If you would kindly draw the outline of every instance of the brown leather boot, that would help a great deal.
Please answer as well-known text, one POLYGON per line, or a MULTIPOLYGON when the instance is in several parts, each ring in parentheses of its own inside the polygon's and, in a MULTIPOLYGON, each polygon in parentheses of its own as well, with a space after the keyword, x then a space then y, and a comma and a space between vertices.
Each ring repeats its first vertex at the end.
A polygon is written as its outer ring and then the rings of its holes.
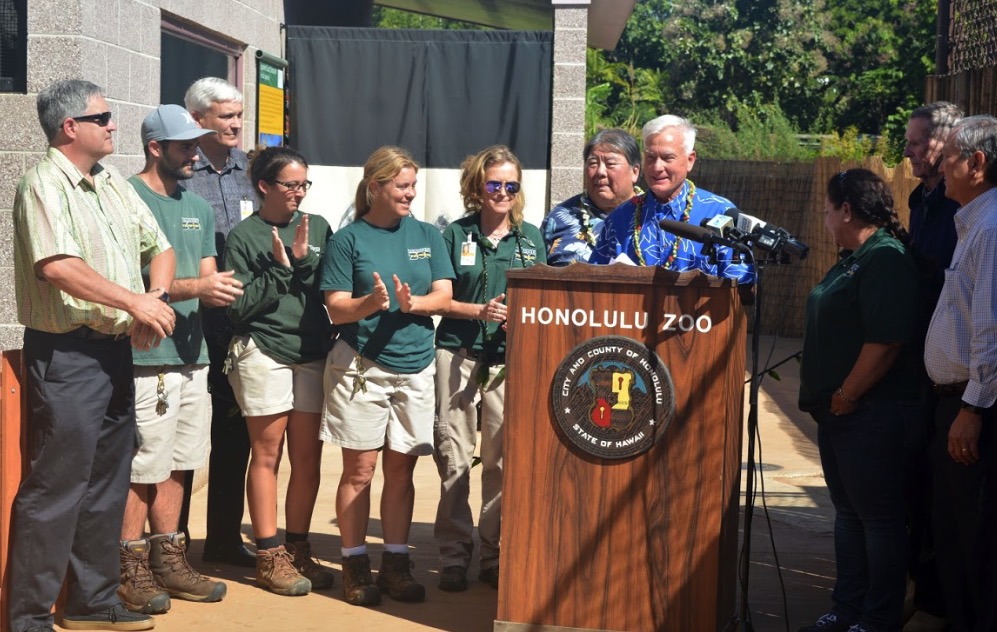
POLYGON ((377 584, 381 592, 387 592, 395 601, 410 602, 420 602, 425 600, 425 590, 424 586, 415 581, 411 573, 414 564, 407 553, 392 553, 385 551, 382 557, 382 565, 377 578, 377 584))
POLYGON ((327 589, 334 586, 334 576, 331 570, 324 567, 312 557, 310 541, 300 541, 295 543, 286 543, 285 548, 293 557, 293 565, 297 571, 311 582, 312 589, 327 589))
POLYGON ((344 600, 352 605, 365 606, 374 606, 380 603, 380 592, 374 582, 371 571, 370 557, 366 554, 347 557, 342 558, 343 574, 343 590, 344 600))
POLYGON ((186 537, 181 533, 152 535, 149 539, 150 545, 150 567, 157 581, 174 597, 197 602, 218 602, 226 595, 227 587, 223 582, 211 580, 191 567, 186 559, 186 537))
POLYGON ((158 585, 149 566, 149 542, 145 539, 120 542, 120 585, 117 591, 118 596, 130 611, 148 614, 164 614, 171 608, 171 601, 168 592, 158 585))
POLYGON ((293 557, 283 546, 257 551, 256 574, 256 584, 276 594, 286 596, 300 596, 308 594, 311 590, 312 586, 310 581, 296 570, 293 563, 293 557))

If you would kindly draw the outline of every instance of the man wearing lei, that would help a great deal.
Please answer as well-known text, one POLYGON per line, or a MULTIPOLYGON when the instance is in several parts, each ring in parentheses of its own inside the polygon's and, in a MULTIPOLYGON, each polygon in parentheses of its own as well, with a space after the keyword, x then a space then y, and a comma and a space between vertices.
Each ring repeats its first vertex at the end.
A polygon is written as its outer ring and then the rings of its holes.
POLYGON ((618 206, 634 197, 635 187, 640 171, 640 151, 636 141, 631 135, 621 129, 608 129, 597 132, 584 147, 584 191, 556 205, 543 221, 543 235, 547 250, 548 265, 564 266, 576 261, 587 262, 596 244, 596 238, 606 217, 618 206))
POLYGON ((603 224, 589 263, 604 264, 627 259, 640 266, 660 266, 678 272, 698 269, 713 276, 734 279, 740 284, 751 284, 754 280, 753 266, 736 260, 728 247, 716 247, 716 263, 702 253, 702 244, 678 237, 661 229, 657 223, 662 219, 680 221, 699 226, 702 221, 714 217, 735 206, 731 201, 696 187, 687 177, 697 158, 694 148, 696 130, 686 119, 672 115, 665 115, 649 121, 642 130, 644 148, 643 171, 649 190, 646 194, 637 195, 614 210, 603 224))

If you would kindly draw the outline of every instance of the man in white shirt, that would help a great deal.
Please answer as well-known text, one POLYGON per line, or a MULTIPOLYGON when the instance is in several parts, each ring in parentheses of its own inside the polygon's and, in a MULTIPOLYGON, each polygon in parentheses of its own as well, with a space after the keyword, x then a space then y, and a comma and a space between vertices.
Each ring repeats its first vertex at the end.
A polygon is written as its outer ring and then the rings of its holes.
POLYGON ((946 195, 962 205, 955 217, 957 244, 925 341, 925 366, 939 396, 933 452, 935 485, 934 504, 935 543, 949 624, 954 630, 981 631, 997 628, 997 483, 997 272, 997 117, 975 116, 963 119, 946 138, 940 167, 946 181, 946 195))

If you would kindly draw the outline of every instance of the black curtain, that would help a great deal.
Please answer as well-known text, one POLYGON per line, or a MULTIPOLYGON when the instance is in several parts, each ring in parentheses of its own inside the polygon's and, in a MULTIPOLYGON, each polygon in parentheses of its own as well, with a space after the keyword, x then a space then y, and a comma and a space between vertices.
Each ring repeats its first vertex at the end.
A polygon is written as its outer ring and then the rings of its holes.
POLYGON ((492 144, 507 144, 528 169, 549 169, 550 116, 553 34, 549 32, 489 31, 438 31, 327 27, 287 26, 287 50, 293 89, 291 142, 315 165, 362 166, 371 151, 384 144, 400 145, 410 151, 423 168, 457 168, 464 157, 492 144))

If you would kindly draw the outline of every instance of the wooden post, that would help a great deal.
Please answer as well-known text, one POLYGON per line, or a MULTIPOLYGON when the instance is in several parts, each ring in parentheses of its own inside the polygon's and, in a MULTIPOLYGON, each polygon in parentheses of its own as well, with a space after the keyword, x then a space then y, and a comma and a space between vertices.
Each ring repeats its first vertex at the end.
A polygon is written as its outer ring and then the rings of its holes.
POLYGON ((12 504, 19 485, 29 465, 23 457, 27 454, 24 424, 27 414, 25 378, 20 349, 0 353, 0 586, 0 631, 6 632, 8 628, 7 608, 9 586, 5 580, 7 571, 12 504))

